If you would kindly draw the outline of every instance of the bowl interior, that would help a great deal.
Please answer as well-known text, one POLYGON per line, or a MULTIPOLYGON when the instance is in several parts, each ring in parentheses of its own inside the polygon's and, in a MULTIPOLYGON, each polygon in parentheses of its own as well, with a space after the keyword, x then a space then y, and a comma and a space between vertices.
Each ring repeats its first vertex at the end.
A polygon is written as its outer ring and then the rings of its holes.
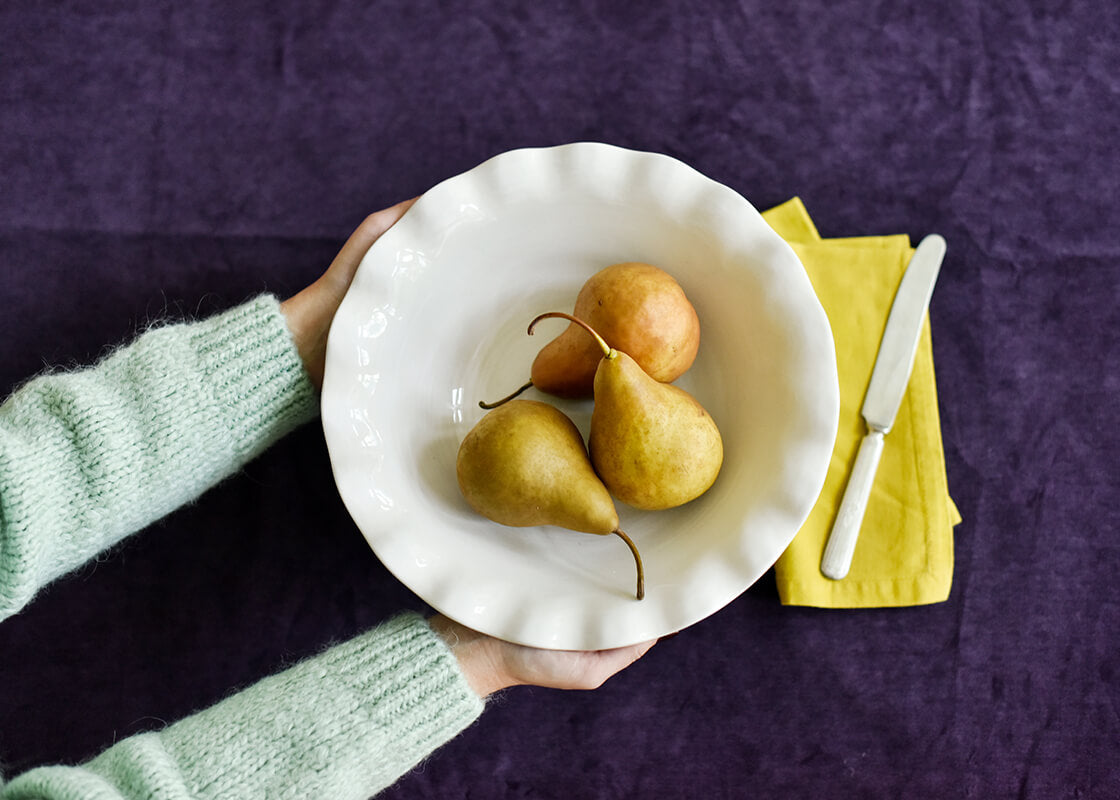
MULTIPOLYGON (((675 631, 714 612, 747 588, 773 564, 799 528, 821 488, 834 437, 838 405, 834 354, 827 321, 795 256, 743 198, 672 159, 599 144, 507 153, 428 192, 368 253, 330 333, 322 421, 341 496, 377 556, 427 603, 471 627, 527 645, 573 648, 618 646, 675 631), (480 518, 461 499, 454 474, 458 444, 484 413, 477 402, 501 397, 526 381, 533 356, 566 322, 543 321, 531 338, 524 330, 536 313, 571 310, 580 287, 595 271, 618 261, 645 261, 665 269, 681 283, 701 319, 701 346, 695 364, 678 382, 709 410, 724 436, 725 463, 713 489, 697 500, 671 511, 641 512, 618 504, 622 526, 638 544, 646 566, 647 598, 635 601, 632 557, 618 539, 548 528, 513 529, 480 518)), ((569 415, 586 436, 592 401, 562 401, 531 390, 523 396, 551 402, 569 415)))

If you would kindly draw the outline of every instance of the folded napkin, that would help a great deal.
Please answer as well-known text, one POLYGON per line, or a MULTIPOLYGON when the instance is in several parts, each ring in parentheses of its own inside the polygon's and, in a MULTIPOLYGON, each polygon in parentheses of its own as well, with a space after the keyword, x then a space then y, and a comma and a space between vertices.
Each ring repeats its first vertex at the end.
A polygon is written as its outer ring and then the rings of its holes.
POLYGON ((790 244, 800 258, 832 326, 837 355, 840 396, 839 429, 824 487, 809 517, 775 567, 778 590, 783 604, 839 608, 921 605, 943 601, 948 597, 953 573, 953 528, 961 518, 948 493, 937 400, 928 314, 922 330, 911 378, 895 423, 887 436, 848 577, 835 582, 820 573, 821 557, 861 440, 866 430, 860 411, 894 296, 913 251, 908 235, 868 236, 822 240, 799 197, 763 213, 768 223, 790 244))

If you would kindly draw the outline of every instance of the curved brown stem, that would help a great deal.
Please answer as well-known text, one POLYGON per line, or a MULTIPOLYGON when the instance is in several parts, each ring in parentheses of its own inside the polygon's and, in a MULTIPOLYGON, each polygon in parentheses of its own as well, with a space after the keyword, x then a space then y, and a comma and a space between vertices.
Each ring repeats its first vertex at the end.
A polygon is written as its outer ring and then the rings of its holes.
POLYGON ((525 391, 534 385, 531 379, 514 392, 496 401, 488 403, 480 400, 478 404, 482 409, 489 410, 495 408, 509 401, 514 399, 525 391))
POLYGON ((641 558, 638 550, 635 544, 632 540, 625 532, 620 529, 615 529, 612 533, 617 535, 625 541, 632 553, 635 561, 637 573, 637 581, 636 596, 638 600, 642 600, 645 594, 644 577, 644 571, 641 558))
POLYGON ((611 358, 614 351, 599 334, 586 322, 572 315, 562 312, 546 312, 535 317, 528 327, 528 334, 532 336, 535 325, 542 320, 548 318, 563 318, 582 327, 593 336, 603 352, 605 357, 611 358))

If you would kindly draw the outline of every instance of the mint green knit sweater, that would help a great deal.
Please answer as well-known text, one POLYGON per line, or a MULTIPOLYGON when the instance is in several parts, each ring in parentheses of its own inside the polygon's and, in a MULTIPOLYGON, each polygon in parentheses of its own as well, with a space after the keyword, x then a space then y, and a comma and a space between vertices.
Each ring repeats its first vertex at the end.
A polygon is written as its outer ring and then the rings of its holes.
MULTIPOLYGON (((200 494, 233 473, 283 435, 314 416, 317 403, 274 297, 263 296, 206 321, 153 328, 88 371, 39 377, 25 385, 0 406, 0 621, 19 611, 43 586, 200 494)), ((419 615, 406 614, 261 682, 165 729, 125 739, 83 765, 39 767, 0 785, 0 798, 154 798, 367 798, 390 784, 479 716, 483 703, 465 681, 453 655, 419 615)))

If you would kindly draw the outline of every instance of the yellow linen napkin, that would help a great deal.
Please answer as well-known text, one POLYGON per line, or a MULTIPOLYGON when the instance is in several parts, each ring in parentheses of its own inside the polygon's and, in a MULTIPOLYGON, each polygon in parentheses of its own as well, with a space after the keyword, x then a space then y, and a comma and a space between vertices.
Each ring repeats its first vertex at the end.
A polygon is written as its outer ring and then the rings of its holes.
POLYGON ((839 429, 824 487, 804 526, 775 566, 778 590, 783 604, 839 608, 921 605, 943 601, 948 597, 953 573, 953 528, 961 518, 948 493, 936 390, 928 314, 922 331, 911 378, 895 423, 887 436, 848 577, 835 582, 820 573, 821 557, 862 437, 867 432, 860 411, 895 292, 913 251, 908 235, 867 236, 822 240, 799 197, 763 213, 763 217, 790 244, 800 258, 832 326, 837 354, 840 396, 839 429))

